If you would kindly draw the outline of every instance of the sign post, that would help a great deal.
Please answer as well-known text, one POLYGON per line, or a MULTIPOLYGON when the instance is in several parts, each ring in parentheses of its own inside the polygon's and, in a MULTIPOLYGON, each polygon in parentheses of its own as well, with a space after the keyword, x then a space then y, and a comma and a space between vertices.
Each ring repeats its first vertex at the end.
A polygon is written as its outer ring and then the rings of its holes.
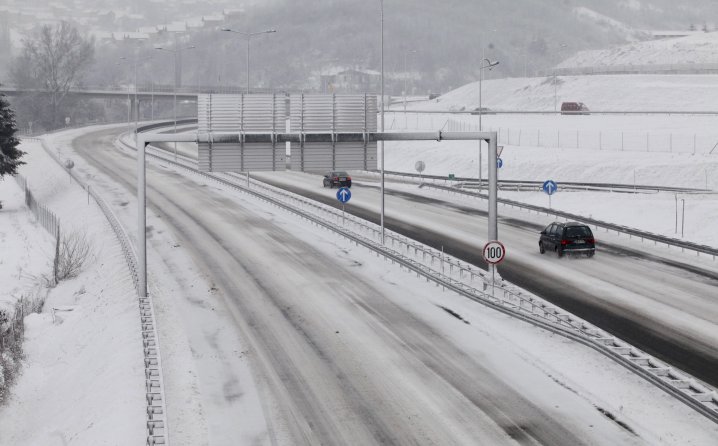
POLYGON ((425 169, 425 163, 422 161, 417 161, 415 164, 415 169, 420 175, 420 182, 423 182, 423 179, 422 174, 425 169))
POLYGON ((542 186, 542 190, 548 195, 549 199, 549 209, 551 209, 551 195, 552 195, 556 192, 558 188, 557 183, 552 180, 548 180, 544 182, 542 186))
POLYGON ((338 188, 336 195, 337 199, 342 203, 342 224, 344 227, 345 221, 345 205, 351 198, 351 192, 349 188, 345 187, 338 188))
POLYGON ((489 265, 492 276, 492 298, 495 298, 495 279, 496 265, 503 261, 506 253, 505 246, 500 242, 496 240, 487 242, 483 249, 483 258, 489 265))

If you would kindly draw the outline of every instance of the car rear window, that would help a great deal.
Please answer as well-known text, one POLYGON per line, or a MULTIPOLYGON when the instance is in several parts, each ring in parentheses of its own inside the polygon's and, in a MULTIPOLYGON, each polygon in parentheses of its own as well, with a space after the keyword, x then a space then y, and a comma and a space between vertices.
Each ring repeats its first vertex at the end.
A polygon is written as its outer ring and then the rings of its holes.
POLYGON ((585 226, 570 226, 565 229, 564 233, 566 237, 591 237, 592 233, 589 227, 585 226))
POLYGON ((348 176, 347 172, 341 171, 337 171, 339 172, 335 172, 336 176, 338 176, 343 177, 348 176))

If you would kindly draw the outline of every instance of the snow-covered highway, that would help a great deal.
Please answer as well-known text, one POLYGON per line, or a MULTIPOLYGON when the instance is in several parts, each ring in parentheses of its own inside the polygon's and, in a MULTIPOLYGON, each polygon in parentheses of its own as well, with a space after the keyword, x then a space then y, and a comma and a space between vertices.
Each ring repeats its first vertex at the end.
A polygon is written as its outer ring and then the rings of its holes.
MULTIPOLYGON (((630 416, 660 418, 650 399, 669 401, 670 397, 587 349, 560 341, 543 331, 437 291, 387 265, 374 265, 371 256, 279 215, 277 211, 188 179, 151 161, 148 180, 150 278, 158 308, 173 443, 186 444, 232 444, 232 438, 280 444, 319 443, 336 444, 417 443, 426 444, 526 443, 530 444, 645 443, 663 428, 649 418, 638 423, 651 426, 625 429, 600 412, 606 404, 616 410, 611 394, 633 407, 630 416), (438 302, 464 316, 464 324, 437 307, 438 302), (582 363, 574 370, 556 369, 564 361, 582 363), (596 366, 607 373, 594 377, 596 366)), ((134 159, 116 150, 111 143, 116 131, 104 131, 79 138, 72 144, 89 165, 80 162, 77 168, 99 173, 97 182, 114 197, 121 217, 133 224, 134 159)), ((672 417, 687 417, 697 445, 713 428, 708 421, 679 404, 672 417)), ((362 196, 371 187, 360 187, 355 192, 362 196)))

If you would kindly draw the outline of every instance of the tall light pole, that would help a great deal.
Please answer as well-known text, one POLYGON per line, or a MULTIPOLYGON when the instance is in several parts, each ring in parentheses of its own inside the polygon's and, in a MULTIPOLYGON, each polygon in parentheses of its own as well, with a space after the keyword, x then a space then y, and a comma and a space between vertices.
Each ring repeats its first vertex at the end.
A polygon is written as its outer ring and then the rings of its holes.
POLYGON ((250 77, 249 79, 250 71, 250 41, 253 36, 262 35, 260 34, 277 33, 276 29, 270 29, 262 31, 256 32, 244 32, 227 28, 222 28, 221 31, 230 32, 242 35, 246 38, 246 43, 247 47, 246 52, 246 76, 247 80, 246 89, 246 93, 249 94, 250 86, 250 77))
MULTIPOLYGON (((381 96, 380 123, 380 130, 383 134, 385 128, 384 103, 384 0, 380 0, 380 5, 381 11, 380 15, 381 25, 381 36, 380 40, 381 46, 381 83, 380 92, 381 96)), ((385 166, 384 141, 380 141, 381 157, 381 182, 380 186, 381 192, 381 213, 380 217, 381 235, 381 242, 383 246, 385 243, 385 227, 384 223, 385 209, 385 166)))
POLYGON ((407 67, 407 61, 409 54, 414 54, 418 52, 415 50, 408 50, 404 55, 404 105, 405 119, 406 119, 407 97, 407 80, 408 76, 407 67))
MULTIPOLYGON (((498 60, 493 62, 487 58, 482 58, 481 64, 479 68, 480 72, 479 87, 479 132, 483 131, 482 126, 482 117, 483 113, 482 98, 482 90, 483 72, 485 68, 490 70, 495 66, 499 64, 498 60)), ((479 176, 478 193, 480 194, 482 186, 482 151, 481 149, 482 141, 479 141, 479 170, 478 168, 479 176)), ((489 168, 492 161, 489 159, 489 168)), ((494 164, 496 161, 494 159, 494 164)))
POLYGON ((487 58, 483 58, 481 62, 480 70, 479 89, 480 87, 479 96, 479 132, 483 131, 482 126, 482 116, 483 112, 482 105, 482 90, 483 74, 483 70, 488 68, 490 70, 495 66, 499 64, 498 60, 493 62, 487 58))
MULTIPOLYGON (((139 59, 135 56, 133 59, 133 66, 134 76, 133 80, 134 88, 134 98, 135 110, 133 111, 135 115, 135 134, 136 136, 138 126, 139 114, 140 109, 138 96, 137 85, 137 67, 139 62, 147 61, 152 59, 152 56, 139 59)), ((121 60, 128 60, 128 58, 124 57, 120 57, 121 60)))
MULTIPOLYGON (((554 112, 558 112, 557 101, 557 75, 555 65, 554 68, 554 98, 554 112)), ((561 53, 561 50, 567 47, 567 44, 560 44, 559 49, 559 57, 561 53)))
MULTIPOLYGON (((174 133, 177 134, 177 55, 180 50, 194 49, 196 46, 189 46, 182 48, 177 48, 175 39, 175 49, 170 49, 162 47, 155 47, 156 50, 164 51, 168 52, 173 53, 174 59, 174 72, 173 103, 174 125, 174 133)), ((177 143, 175 140, 174 145, 174 154, 175 162, 177 159, 177 143)))

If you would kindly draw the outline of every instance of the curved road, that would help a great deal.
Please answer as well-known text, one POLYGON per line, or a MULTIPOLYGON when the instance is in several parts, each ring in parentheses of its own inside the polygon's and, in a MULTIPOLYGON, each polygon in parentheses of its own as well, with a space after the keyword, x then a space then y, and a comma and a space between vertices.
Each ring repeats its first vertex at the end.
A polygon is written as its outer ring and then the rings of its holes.
MULTIPOLYGON (((185 177, 151 163, 148 172, 148 205, 172 230, 182 246, 218 289, 226 310, 231 314, 239 337, 249 346, 254 380, 261 394, 268 438, 256 441, 265 444, 325 444, 329 445, 418 444, 520 444, 565 445, 598 444, 644 444, 642 440, 598 412, 596 407, 575 391, 548 379, 542 385, 573 403, 529 399, 510 385, 487 363, 444 335, 434 327, 395 304, 383 288, 288 232, 287 228, 259 216, 211 188, 193 187, 185 177)), ((135 190, 135 159, 108 145, 114 131, 100 131, 75 139, 74 149, 95 168, 133 195, 135 190)), ((173 410, 173 395, 168 395, 168 409, 173 410)))
MULTIPOLYGON (((667 260, 647 253, 604 242, 598 233, 599 247, 597 256, 590 260, 558 259, 551 255, 539 256, 537 246, 537 232, 546 225, 540 221, 533 222, 518 218, 499 216, 499 233, 510 254, 500 267, 502 277, 604 329, 649 353, 687 372, 713 386, 718 388, 718 273, 693 264, 667 260)), ((486 212, 478 209, 475 201, 468 205, 461 205, 387 188, 385 224, 387 228, 438 249, 474 265, 486 266, 481 254, 486 228, 486 212)), ((333 191, 321 188, 321 177, 296 172, 274 173, 252 173, 253 178, 335 207, 339 207, 333 191)), ((353 197, 347 212, 378 224, 379 188, 370 183, 355 184, 353 197)), ((180 144, 180 154, 196 159, 196 145, 180 144)))

